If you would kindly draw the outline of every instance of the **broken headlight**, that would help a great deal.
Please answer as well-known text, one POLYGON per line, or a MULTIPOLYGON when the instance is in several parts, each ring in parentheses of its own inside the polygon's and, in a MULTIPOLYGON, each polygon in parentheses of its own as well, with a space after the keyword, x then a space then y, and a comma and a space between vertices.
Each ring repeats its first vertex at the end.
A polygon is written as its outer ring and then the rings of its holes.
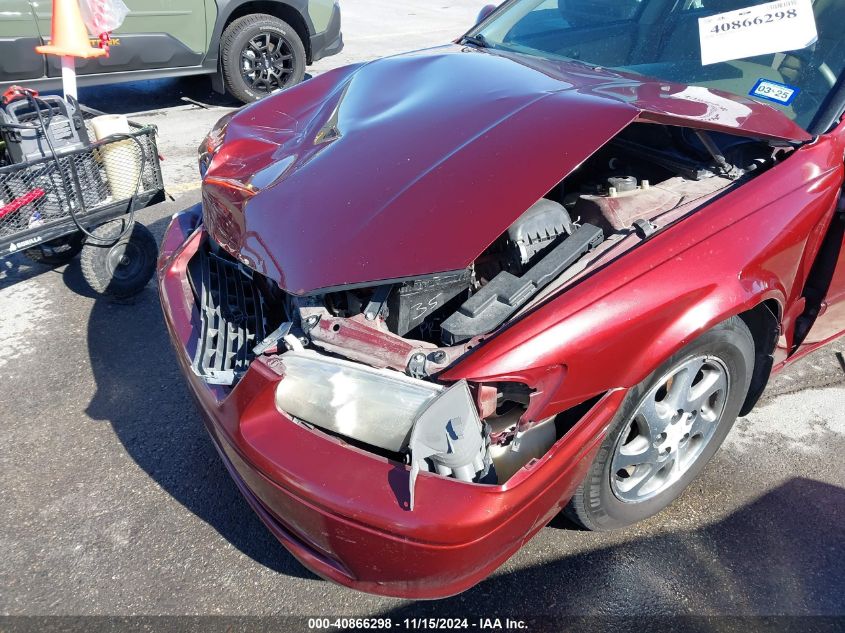
POLYGON ((279 411, 329 432, 396 453, 409 453, 412 467, 410 482, 412 507, 414 482, 419 471, 432 471, 464 481, 480 481, 492 473, 488 429, 480 420, 473 398, 465 381, 461 381, 447 388, 388 370, 380 370, 307 351, 292 351, 282 355, 284 374, 277 387, 275 400, 279 411))
POLYGON ((279 410, 325 430, 396 453, 404 451, 407 447, 411 428, 415 419, 443 389, 438 385, 409 377, 394 371, 374 369, 360 364, 324 356, 309 351, 287 352, 281 357, 284 364, 284 376, 276 390, 276 404, 279 410))

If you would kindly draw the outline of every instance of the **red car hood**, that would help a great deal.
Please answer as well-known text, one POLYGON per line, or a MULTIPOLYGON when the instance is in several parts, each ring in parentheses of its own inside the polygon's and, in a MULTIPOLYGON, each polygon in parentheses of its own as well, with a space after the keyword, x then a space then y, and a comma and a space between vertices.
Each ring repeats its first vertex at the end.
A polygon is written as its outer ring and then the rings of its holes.
POLYGON ((282 288, 297 294, 346 285, 396 279, 465 268, 525 210, 628 124, 637 118, 776 139, 807 140, 810 136, 778 112, 754 101, 689 86, 653 82, 564 62, 532 62, 451 46, 339 69, 242 109, 229 122, 223 144, 208 167, 203 186, 205 222, 213 238, 242 262, 277 281, 282 288))

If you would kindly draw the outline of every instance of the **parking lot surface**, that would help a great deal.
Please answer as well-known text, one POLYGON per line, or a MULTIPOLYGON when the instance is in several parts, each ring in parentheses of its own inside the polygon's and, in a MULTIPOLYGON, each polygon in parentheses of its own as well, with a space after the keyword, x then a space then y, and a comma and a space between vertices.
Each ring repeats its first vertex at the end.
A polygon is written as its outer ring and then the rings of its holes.
MULTIPOLYGON (((832 345, 803 360, 772 381, 758 408, 736 424, 724 447, 689 490, 666 512, 626 531, 599 534, 579 531, 558 517, 489 579, 455 598, 422 604, 361 594, 315 578, 284 551, 247 507, 217 456, 182 381, 165 332, 153 283, 132 301, 102 300, 85 288, 78 261, 51 271, 20 256, 0 262, 0 491, 0 613, 16 615, 289 615, 499 615, 508 616, 719 614, 845 615, 845 364, 843 343, 832 345)), ((160 238, 171 214, 199 201, 194 151, 208 128, 234 104, 212 93, 203 79, 135 84, 83 91, 82 100, 105 111, 140 112, 132 118, 159 125, 165 182, 175 199, 140 214, 140 219, 160 238)), ((339 64, 448 41, 469 27, 482 1, 362 0, 344 3, 346 51, 312 69, 315 74, 339 64)))

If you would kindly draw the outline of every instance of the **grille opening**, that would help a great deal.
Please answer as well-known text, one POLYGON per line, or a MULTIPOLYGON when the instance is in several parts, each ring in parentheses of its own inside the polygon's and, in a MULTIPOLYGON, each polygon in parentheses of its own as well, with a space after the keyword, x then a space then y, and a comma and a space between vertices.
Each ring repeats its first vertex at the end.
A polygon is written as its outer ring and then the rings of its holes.
POLYGON ((207 240, 189 263, 188 270, 200 317, 199 334, 192 364, 193 371, 210 384, 232 386, 241 378, 254 358, 253 348, 264 339, 269 330, 267 304, 256 280, 257 274, 231 258, 207 240))

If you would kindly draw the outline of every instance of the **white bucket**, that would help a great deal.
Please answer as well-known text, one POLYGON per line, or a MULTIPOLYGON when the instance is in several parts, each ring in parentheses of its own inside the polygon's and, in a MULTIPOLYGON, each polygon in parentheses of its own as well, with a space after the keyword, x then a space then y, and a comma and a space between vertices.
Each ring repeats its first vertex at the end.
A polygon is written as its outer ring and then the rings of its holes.
MULTIPOLYGON (((129 139, 110 143, 101 148, 100 152, 113 199, 118 200, 128 199, 134 194, 139 175, 141 159, 139 155, 139 149, 134 141, 129 139)), ((91 122, 96 140, 102 140, 113 134, 120 133, 130 133, 131 131, 127 118, 123 115, 102 115, 92 119, 91 122)))

